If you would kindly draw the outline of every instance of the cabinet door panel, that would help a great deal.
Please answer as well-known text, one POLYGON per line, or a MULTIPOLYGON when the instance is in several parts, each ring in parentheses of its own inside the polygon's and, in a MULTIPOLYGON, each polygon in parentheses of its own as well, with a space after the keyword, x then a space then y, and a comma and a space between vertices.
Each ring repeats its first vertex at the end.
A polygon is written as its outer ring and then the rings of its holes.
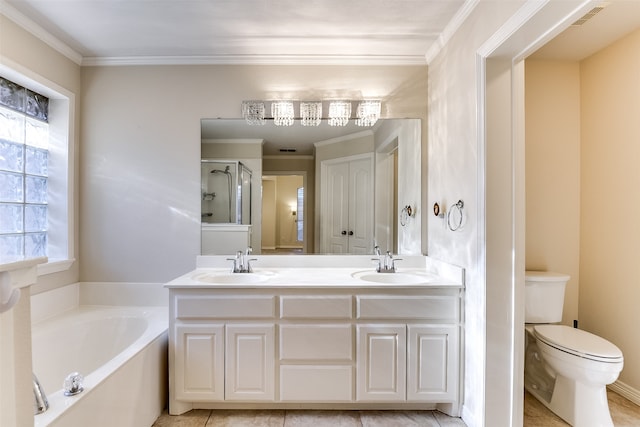
POLYGON ((224 400, 224 370, 223 325, 179 325, 175 327, 176 335, 175 360, 175 382, 176 399, 191 401, 224 400))
POLYGON ((274 399, 274 364, 275 360, 274 349, 274 325, 226 325, 226 363, 225 396, 226 400, 262 401, 274 399))
POLYGON ((406 387, 406 331, 405 326, 394 325, 390 326, 364 326, 358 326, 357 383, 357 401, 405 400, 406 387))
POLYGON ((456 326, 410 326, 408 328, 408 368, 409 372, 407 396, 408 400, 439 401, 453 400, 456 396, 458 380, 456 373, 458 361, 458 334, 456 326))

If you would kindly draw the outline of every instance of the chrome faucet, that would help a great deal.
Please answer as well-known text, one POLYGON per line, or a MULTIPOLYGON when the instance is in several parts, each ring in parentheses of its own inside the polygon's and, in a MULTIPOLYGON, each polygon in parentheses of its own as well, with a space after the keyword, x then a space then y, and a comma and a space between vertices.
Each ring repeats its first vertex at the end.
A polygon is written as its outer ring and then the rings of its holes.
POLYGON ((49 408, 49 404, 46 395, 35 374, 33 374, 33 389, 35 401, 34 402, 34 414, 39 414, 45 412, 49 408))
POLYGON ((395 261, 402 260, 399 258, 394 258, 390 251, 387 251, 385 255, 382 255, 378 246, 374 246, 374 251, 377 257, 371 259, 378 262, 376 270, 379 273, 395 273, 395 261))
POLYGON ((258 259, 248 259, 249 256, 252 252, 252 248, 248 247, 244 253, 241 251, 237 251, 235 258, 228 258, 227 260, 233 261, 232 273, 251 273, 253 272, 252 268, 250 264, 251 261, 255 261, 258 259))

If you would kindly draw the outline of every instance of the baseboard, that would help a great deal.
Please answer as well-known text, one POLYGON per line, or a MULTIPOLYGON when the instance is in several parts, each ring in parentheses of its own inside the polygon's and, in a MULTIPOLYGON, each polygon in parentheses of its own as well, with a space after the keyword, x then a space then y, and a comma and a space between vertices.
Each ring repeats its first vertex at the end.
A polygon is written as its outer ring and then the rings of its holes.
POLYGON ((607 386, 610 390, 618 394, 632 402, 640 406, 640 390, 635 389, 624 383, 617 381, 607 386))

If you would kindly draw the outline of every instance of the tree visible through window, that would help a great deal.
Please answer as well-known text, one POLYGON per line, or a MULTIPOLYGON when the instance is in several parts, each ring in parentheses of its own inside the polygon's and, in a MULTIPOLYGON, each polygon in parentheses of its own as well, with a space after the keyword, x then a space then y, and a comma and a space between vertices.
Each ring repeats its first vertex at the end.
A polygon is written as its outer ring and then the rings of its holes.
POLYGON ((49 147, 48 98, 0 77, 0 256, 4 258, 14 258, 47 256, 48 204, 47 205, 49 147))

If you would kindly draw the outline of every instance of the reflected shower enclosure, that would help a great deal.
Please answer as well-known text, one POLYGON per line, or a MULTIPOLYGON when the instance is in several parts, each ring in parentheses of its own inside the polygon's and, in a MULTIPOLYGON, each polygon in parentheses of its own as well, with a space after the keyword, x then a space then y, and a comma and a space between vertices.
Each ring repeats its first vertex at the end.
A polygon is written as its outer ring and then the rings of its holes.
POLYGON ((218 224, 251 224, 251 183, 252 171, 239 161, 214 160, 202 159, 201 164, 201 215, 203 223, 218 224))

